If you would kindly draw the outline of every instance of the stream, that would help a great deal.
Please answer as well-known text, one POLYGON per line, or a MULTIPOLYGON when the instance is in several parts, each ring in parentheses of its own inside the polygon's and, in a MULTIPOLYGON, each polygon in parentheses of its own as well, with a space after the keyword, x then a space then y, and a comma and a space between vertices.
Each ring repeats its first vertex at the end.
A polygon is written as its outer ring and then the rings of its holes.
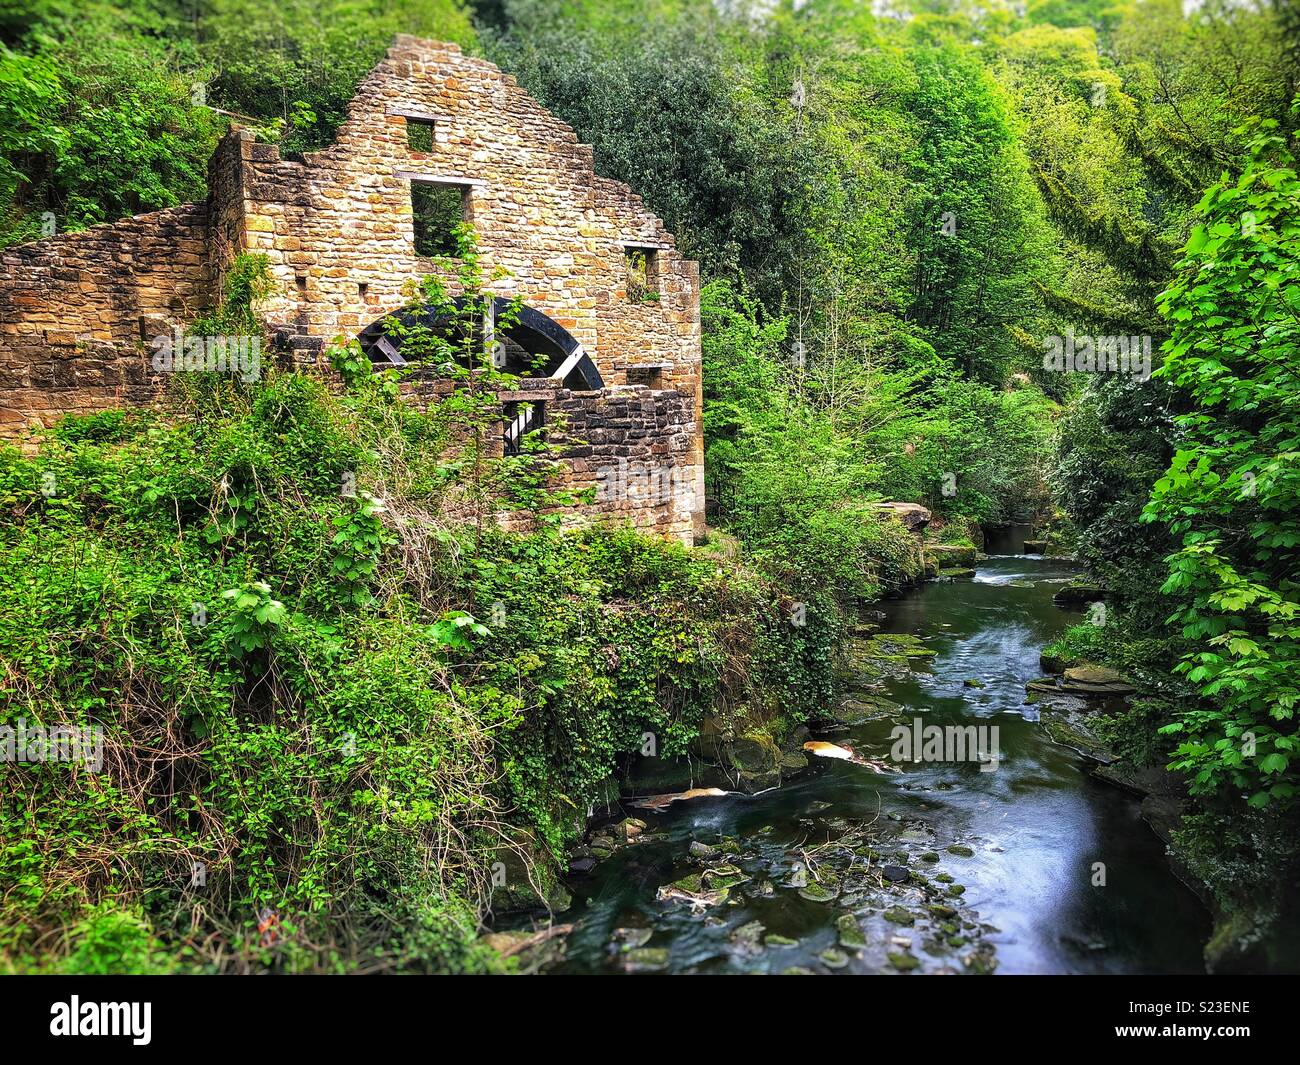
POLYGON ((809 972, 1202 973, 1201 947, 1209 933, 1209 918, 1195 897, 1170 872, 1162 844, 1142 820, 1133 796, 1090 777, 1081 757, 1049 740, 1025 694, 1024 684, 1040 675, 1040 648, 1077 618, 1052 604, 1052 593, 1075 573, 1067 561, 997 555, 979 562, 974 578, 931 582, 883 605, 880 633, 918 636, 934 657, 910 657, 877 685, 877 693, 901 706, 892 712, 816 735, 890 765, 891 731, 898 724, 997 726, 997 770, 968 761, 905 761, 901 772, 878 773, 861 764, 817 757, 809 770, 776 790, 681 801, 662 811, 632 811, 647 824, 643 836, 568 882, 575 903, 560 919, 574 924, 556 972, 809 972))

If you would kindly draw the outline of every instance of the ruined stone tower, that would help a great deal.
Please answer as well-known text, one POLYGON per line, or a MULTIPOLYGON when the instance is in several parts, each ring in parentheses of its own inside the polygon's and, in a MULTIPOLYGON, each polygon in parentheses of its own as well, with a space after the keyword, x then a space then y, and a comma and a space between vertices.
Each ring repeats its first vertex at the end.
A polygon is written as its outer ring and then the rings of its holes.
POLYGON ((14 437, 39 428, 61 414, 153 402, 162 381, 150 363, 150 339, 184 326, 213 305, 236 254, 257 251, 268 256, 275 292, 258 309, 288 359, 311 366, 325 343, 337 336, 358 336, 376 364, 400 365, 404 359, 379 324, 403 305, 402 283, 433 271, 431 256, 441 250, 437 221, 471 220, 487 267, 507 272, 493 292, 523 301, 526 311, 507 339, 545 366, 521 380, 519 393, 503 396, 503 447, 509 448, 517 404, 532 418, 565 425, 558 435, 574 487, 595 486, 596 501, 578 511, 616 515, 648 531, 689 540, 704 520, 702 400, 698 269, 677 252, 672 236, 627 186, 595 174, 591 149, 491 63, 462 55, 458 47, 402 36, 360 86, 333 146, 293 161, 238 128, 222 139, 210 165, 208 200, 49 238, 0 252, 0 433, 14 437))

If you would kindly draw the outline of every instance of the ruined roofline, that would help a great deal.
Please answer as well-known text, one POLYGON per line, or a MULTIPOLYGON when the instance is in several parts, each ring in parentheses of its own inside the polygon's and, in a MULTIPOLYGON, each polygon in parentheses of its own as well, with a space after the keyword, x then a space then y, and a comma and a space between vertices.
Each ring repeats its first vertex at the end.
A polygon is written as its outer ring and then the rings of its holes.
POLYGON ((81 229, 61 231, 47 236, 0 248, 0 258, 18 253, 27 254, 49 250, 61 243, 69 243, 95 239, 114 227, 126 229, 134 224, 149 225, 167 222, 167 215, 173 215, 179 223, 185 221, 187 214, 197 212, 204 215, 204 224, 210 207, 210 196, 208 199, 183 203, 93 224, 81 229))
MULTIPOLYGON (((680 253, 674 235, 663 220, 647 207, 642 196, 626 183, 600 174, 595 167, 593 147, 581 141, 575 129, 521 87, 516 78, 488 60, 466 54, 458 44, 398 34, 382 59, 361 80, 348 104, 345 118, 338 128, 333 143, 315 152, 303 154, 306 161, 297 165, 311 165, 314 156, 326 156, 341 149, 339 135, 347 128, 361 128, 371 115, 359 107, 366 87, 388 75, 402 77, 394 65, 404 62, 422 62, 440 52, 456 57, 457 63, 499 81, 505 90, 527 101, 555 132, 557 155, 568 158, 570 170, 593 190, 608 207, 621 212, 634 211, 641 216, 638 230, 650 229, 653 233, 631 232, 624 234, 629 242, 647 242, 680 253)), ((277 145, 267 145, 275 151, 274 158, 292 166, 295 162, 282 160, 277 145)))
MULTIPOLYGON (((653 233, 631 232, 624 234, 629 243, 644 242, 677 252, 676 238, 664 221, 646 206, 643 197, 626 183, 600 174, 594 165, 594 149, 580 140, 576 131, 519 86, 517 79, 486 59, 466 55, 458 44, 398 34, 384 56, 364 77, 348 102, 346 116, 332 143, 314 152, 304 153, 303 161, 282 158, 279 144, 255 142, 251 128, 233 119, 209 158, 209 166, 229 141, 253 141, 264 160, 290 167, 311 167, 317 157, 327 157, 342 149, 338 134, 349 125, 359 126, 373 116, 359 108, 363 87, 391 72, 395 63, 423 60, 430 53, 441 51, 459 57, 456 61, 499 80, 506 90, 524 97, 556 130, 558 145, 570 150, 556 152, 556 156, 567 157, 571 171, 589 185, 607 207, 617 210, 624 205, 642 216, 637 230, 651 229, 653 233)), ((1 249, 0 255, 14 253, 22 249, 41 250, 55 246, 60 241, 76 239, 111 227, 162 222, 169 213, 183 217, 186 213, 210 210, 213 198, 212 181, 209 173, 207 198, 98 223, 79 230, 61 232, 1 249)))

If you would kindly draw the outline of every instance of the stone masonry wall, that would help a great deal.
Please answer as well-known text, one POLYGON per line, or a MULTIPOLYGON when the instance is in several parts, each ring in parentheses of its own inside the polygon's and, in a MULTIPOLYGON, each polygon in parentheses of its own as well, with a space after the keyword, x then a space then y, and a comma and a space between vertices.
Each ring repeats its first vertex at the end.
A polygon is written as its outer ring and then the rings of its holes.
POLYGON ((569 392, 558 395, 553 408, 565 421, 564 429, 550 435, 551 441, 566 446, 563 453, 572 469, 570 485, 576 489, 595 487, 595 502, 577 509, 582 516, 606 516, 691 543, 696 533, 696 485, 702 474, 694 447, 699 430, 693 396, 674 390, 656 390, 632 384, 594 392, 569 392))
MULTIPOLYGON (((635 527, 691 543, 696 532, 696 484, 700 474, 695 447, 699 431, 694 397, 676 390, 652 389, 644 385, 621 385, 593 391, 575 391, 551 387, 541 380, 524 380, 519 391, 500 394, 503 402, 522 401, 543 404, 547 438, 570 471, 563 486, 576 492, 593 489, 593 501, 573 508, 574 523, 601 517, 627 522, 635 527)), ((507 527, 514 525, 511 515, 503 514, 500 521, 507 527)))
POLYGON ((12 436, 45 424, 66 413, 86 413, 122 405, 149 403, 154 396, 154 382, 143 343, 209 308, 211 293, 207 238, 208 206, 200 203, 151 213, 78 232, 64 234, 0 251, 0 436, 12 436))
POLYGON ((569 330, 596 364, 607 387, 638 383, 691 397, 696 431, 692 446, 696 521, 704 520, 698 267, 675 251, 672 236, 628 187, 595 175, 591 148, 491 63, 462 55, 457 47, 400 36, 386 58, 361 84, 332 146, 299 162, 281 159, 276 146, 255 144, 246 132, 241 142, 246 247, 268 255, 279 293, 263 310, 305 356, 335 335, 350 336, 403 304, 403 282, 434 271, 433 261, 416 255, 411 196, 412 175, 463 187, 488 273, 500 266, 507 274, 493 290, 522 299, 569 330), (657 261, 658 299, 635 301, 628 296, 625 248, 630 245, 653 248, 657 261), (416 116, 434 120, 433 151, 417 152, 408 147, 407 119, 416 116))
POLYGON ((241 250, 266 254, 275 283, 272 297, 257 310, 305 364, 335 335, 349 337, 403 305, 402 284, 435 270, 433 261, 415 254, 411 183, 423 179, 462 188, 488 271, 505 270, 494 291, 522 299, 566 328, 595 362, 607 387, 596 394, 558 391, 554 399, 598 439, 575 447, 573 478, 618 478, 618 470, 652 456, 691 484, 674 488, 673 506, 609 497, 593 509, 623 514, 640 526, 680 537, 703 520, 702 396, 698 268, 676 251, 672 236, 627 186, 595 175, 591 148, 491 63, 464 55, 455 47, 401 36, 359 88, 333 146, 299 160, 282 160, 278 149, 237 128, 222 140, 209 168, 209 201, 36 242, 0 253, 0 433, 67 412, 149 401, 156 384, 140 342, 189 321, 213 302, 230 262, 241 250), (628 292, 627 248, 654 254, 657 297, 636 299, 628 292), (415 152, 408 144, 408 117, 434 121, 433 151, 415 152))

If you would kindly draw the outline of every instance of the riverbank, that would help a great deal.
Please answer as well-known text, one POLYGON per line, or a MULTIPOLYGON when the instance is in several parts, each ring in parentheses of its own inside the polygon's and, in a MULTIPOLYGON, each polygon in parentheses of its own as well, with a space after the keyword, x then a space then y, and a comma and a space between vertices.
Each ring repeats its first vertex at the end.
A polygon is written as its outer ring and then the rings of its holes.
MULTIPOLYGON (((501 961, 475 934, 485 913, 564 900, 556 866, 627 764, 641 758, 710 757, 754 792, 770 785, 796 760, 779 743, 835 694, 833 669, 846 609, 817 574, 788 574, 745 557, 724 536, 697 550, 610 528, 561 533, 547 518, 545 494, 532 501, 533 532, 510 535, 450 517, 473 487, 450 480, 441 415, 407 407, 377 384, 342 395, 312 375, 271 373, 251 386, 187 380, 165 410, 66 418, 32 454, 0 447, 0 495, 9 517, 0 530, 0 723, 93 731, 103 742, 95 766, 28 758, 6 770, 0 816, 6 889, 0 897, 0 969, 48 972, 319 972, 488 971, 501 961)), ((871 534, 907 564, 912 539, 900 525, 882 523, 871 534)), ((911 578, 864 554, 866 589, 911 578)))
MULTIPOLYGON (((1044 721, 1055 738, 1087 760, 1093 777, 1131 793, 1141 805, 1142 817, 1164 845, 1169 867, 1213 915, 1213 927, 1204 948, 1205 965, 1210 973, 1290 972, 1300 968, 1300 920, 1286 894, 1287 869, 1296 863, 1295 833, 1284 820, 1230 801, 1209 802, 1189 794, 1185 776, 1168 769, 1170 743, 1160 741, 1160 729, 1177 719, 1176 709, 1189 695, 1149 665, 1150 651, 1135 640, 1121 615, 1093 609, 1090 623, 1072 627, 1045 648, 1041 660, 1044 676, 1027 684, 1028 695, 1042 707, 1044 721), (1272 865, 1262 869, 1255 855, 1268 855, 1272 865)), ((1075 582, 1059 596, 1083 609, 1111 598, 1103 588, 1075 582)))
MULTIPOLYGON (((920 719, 928 726, 997 725, 1000 736, 998 769, 983 773, 978 762, 923 761, 883 773, 848 759, 820 758, 783 787, 756 795, 702 795, 656 809, 627 809, 644 827, 617 816, 595 826, 602 856, 573 872, 573 908, 556 918, 569 932, 548 941, 546 956, 525 963, 545 971, 1082 972, 1201 972, 1200 946, 1210 929, 1200 903, 1169 874, 1159 845, 1129 795, 1091 780, 1077 756, 1053 742, 1024 700, 1024 684, 1038 675, 1040 648, 1071 621, 1051 600, 1055 590, 1071 579, 1074 567, 1038 559, 991 559, 980 563, 974 579, 938 581, 884 604, 878 632, 859 633, 850 693, 808 724, 814 737, 888 766, 894 730, 920 719)), ((497 936, 508 949, 535 932, 525 921, 497 936)))

